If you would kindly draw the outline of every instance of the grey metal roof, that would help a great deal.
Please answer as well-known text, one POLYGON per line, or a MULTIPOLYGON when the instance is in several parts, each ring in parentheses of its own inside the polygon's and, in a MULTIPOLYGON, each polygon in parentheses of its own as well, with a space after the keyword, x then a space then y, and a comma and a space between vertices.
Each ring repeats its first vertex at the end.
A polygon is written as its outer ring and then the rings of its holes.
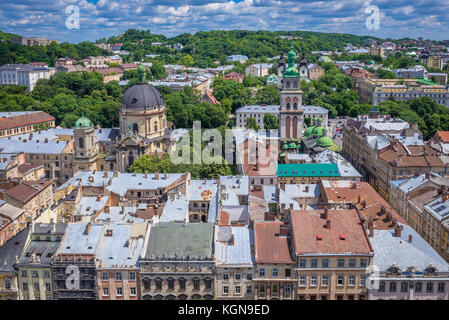
POLYGON ((218 236, 217 241, 215 241, 215 257, 216 265, 224 267, 235 265, 246 265, 250 267, 254 265, 254 258, 251 252, 251 246, 253 243, 253 231, 246 226, 217 226, 218 236), (233 242, 230 240, 233 235, 233 242))
POLYGON ((165 104, 163 98, 161 94, 155 87, 145 84, 138 84, 128 89, 123 95, 121 103, 128 109, 143 109, 152 108, 155 106, 161 106, 165 104))
POLYGON ((58 248, 60 241, 39 241, 33 240, 27 247, 25 251, 20 259, 19 263, 20 265, 29 264, 36 264, 42 266, 50 266, 53 257, 58 248))
POLYGON ((72 223, 68 224, 67 230, 58 250, 58 254, 95 254, 97 250, 100 240, 102 236, 105 225, 97 223, 77 222, 79 223, 72 223), (86 225, 91 224, 90 229, 88 234, 86 231, 86 225))
POLYGON ((187 260, 192 260, 196 259, 205 260, 212 260, 213 256, 213 233, 214 225, 209 223, 165 223, 161 222, 151 228, 149 239, 145 256, 146 259, 162 259, 167 258, 187 260))
POLYGON ((403 230, 400 237, 396 237, 393 230, 374 230, 374 237, 370 239, 374 252, 374 265, 378 267, 380 271, 384 271, 394 264, 402 271, 406 271, 409 266, 414 266, 420 271, 422 271, 431 264, 436 267, 438 271, 444 272, 449 272, 449 264, 412 228, 403 224, 397 223, 403 226, 403 230), (408 242, 409 236, 412 235, 412 243, 408 242))
POLYGON ((16 258, 19 259, 23 251, 27 241, 30 229, 29 227, 28 227, 18 233, 3 244, 0 248, 0 272, 14 272, 14 265, 16 262, 16 258))

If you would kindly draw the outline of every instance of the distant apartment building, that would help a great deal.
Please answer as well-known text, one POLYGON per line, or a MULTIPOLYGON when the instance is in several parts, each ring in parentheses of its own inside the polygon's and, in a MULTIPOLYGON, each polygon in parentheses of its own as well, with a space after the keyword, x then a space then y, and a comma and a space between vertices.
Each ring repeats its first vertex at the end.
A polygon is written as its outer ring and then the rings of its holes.
POLYGON ((47 113, 42 111, 24 111, 22 112, 0 112, 0 138, 4 138, 10 136, 28 133, 35 131, 41 128, 53 128, 55 125, 55 118, 47 113))
POLYGON ((52 40, 44 38, 32 37, 19 37, 15 38, 11 38, 11 43, 17 44, 25 46, 46 46, 53 42, 54 42, 58 44, 61 42, 58 40, 52 40))
POLYGON ((428 73, 424 66, 418 65, 416 65, 412 67, 407 69, 403 68, 401 68, 393 70, 396 76, 396 78, 408 79, 427 78, 428 78, 428 73))
POLYGON ((269 63, 271 64, 261 63, 263 64, 253 64, 249 66, 245 69, 245 75, 248 76, 250 75, 254 77, 263 77, 268 75, 271 68, 272 68, 273 64, 269 63))
POLYGON ((30 234, 30 239, 16 265, 18 274, 19 296, 19 300, 53 300, 53 289, 52 268, 51 268, 53 256, 57 249, 66 229, 66 224, 60 223, 57 224, 53 223, 48 224, 36 223, 32 223, 30 234))
POLYGON ((28 222, 26 218, 25 211, 22 209, 5 202, 4 200, 0 200, 0 246, 6 243, 6 241, 13 237, 19 232, 25 228, 28 222))
POLYGON ((224 75, 224 77, 226 80, 230 80, 231 79, 236 81, 240 83, 244 82, 243 81, 244 76, 243 74, 232 71, 224 75))
POLYGON ((8 203, 25 211, 26 218, 30 221, 38 217, 42 212, 50 207, 53 203, 53 191, 51 182, 47 180, 43 180, 41 181, 22 181, 15 186, 3 192, 4 200, 8 203))
POLYGON ((383 59, 385 56, 385 49, 381 46, 371 46, 369 50, 369 54, 372 55, 378 55, 382 57, 383 59))
POLYGON ((231 55, 226 57, 226 61, 231 62, 237 62, 237 61, 243 64, 244 62, 248 60, 248 57, 244 55, 231 55))
POLYGON ((429 97, 437 103, 449 107, 449 96, 448 87, 441 85, 436 85, 426 80, 406 79, 366 79, 361 82, 358 92, 361 102, 373 103, 375 106, 381 102, 386 101, 391 98, 393 98, 397 101, 406 100, 410 100, 425 96, 429 97))
POLYGON ((235 124, 236 128, 246 128, 247 120, 250 118, 254 118, 257 125, 262 129, 264 128, 264 118, 265 114, 269 114, 273 115, 277 117, 279 116, 279 105, 247 105, 237 109, 235 112, 236 116, 235 124))
POLYGON ((448 74, 446 73, 428 73, 428 79, 437 83, 441 85, 446 85, 447 83, 448 74))
POLYGON ((31 92, 36 85, 39 79, 49 79, 51 75, 55 73, 55 68, 38 67, 28 64, 7 64, 0 67, 0 84, 5 85, 11 85, 11 84, 27 86, 27 90, 31 92))

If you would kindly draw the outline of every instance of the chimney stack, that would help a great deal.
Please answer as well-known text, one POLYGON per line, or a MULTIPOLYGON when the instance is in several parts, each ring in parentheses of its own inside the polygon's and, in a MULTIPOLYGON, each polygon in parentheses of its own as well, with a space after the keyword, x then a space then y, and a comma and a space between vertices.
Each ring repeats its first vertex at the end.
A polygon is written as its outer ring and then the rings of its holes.
POLYGON ((331 227, 331 222, 332 221, 328 220, 326 222, 326 229, 330 229, 331 227))
POLYGON ((323 215, 323 219, 327 220, 329 217, 328 208, 325 208, 324 211, 323 215))
POLYGON ((159 171, 156 171, 155 174, 155 179, 158 180, 159 180, 159 171))
POLYGON ((264 220, 267 221, 275 221, 275 213, 267 211, 268 212, 265 212, 264 216, 264 220))
POLYGON ((89 224, 88 222, 85 228, 85 234, 88 235, 89 235, 90 230, 92 225, 90 221, 89 224))
POLYGON ((114 177, 118 177, 118 172, 119 171, 115 170, 113 175, 114 177))
POLYGON ((280 231, 279 235, 282 236, 288 236, 289 234, 289 226, 287 225, 280 225, 280 231))
POLYGON ((401 237, 402 226, 396 225, 394 230, 395 232, 395 236, 397 237, 401 237))
POLYGON ((164 180, 167 180, 167 173, 168 172, 164 171, 164 180))
POLYGON ((410 235, 409 233, 408 242, 411 243, 412 243, 412 238, 413 238, 411 233, 410 235))
POLYGON ((362 211, 364 208, 365 210, 367 205, 366 201, 367 200, 363 200, 361 203, 362 207, 362 211))
POLYGON ((372 222, 369 222, 368 226, 369 232, 369 236, 370 238, 374 237, 374 227, 372 222))

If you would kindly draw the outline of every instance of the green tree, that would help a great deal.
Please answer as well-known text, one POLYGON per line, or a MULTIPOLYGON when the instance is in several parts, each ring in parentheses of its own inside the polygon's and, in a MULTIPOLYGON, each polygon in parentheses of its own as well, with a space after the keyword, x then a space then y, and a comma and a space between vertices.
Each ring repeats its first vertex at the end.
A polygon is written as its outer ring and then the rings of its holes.
POLYGON ((274 115, 267 113, 266 113, 263 120, 264 122, 264 129, 268 130, 273 129, 279 129, 279 118, 274 115))
POLYGON ((258 104, 261 104, 276 105, 280 104, 280 92, 278 86, 274 85, 269 85, 259 90, 256 95, 256 100, 258 104))

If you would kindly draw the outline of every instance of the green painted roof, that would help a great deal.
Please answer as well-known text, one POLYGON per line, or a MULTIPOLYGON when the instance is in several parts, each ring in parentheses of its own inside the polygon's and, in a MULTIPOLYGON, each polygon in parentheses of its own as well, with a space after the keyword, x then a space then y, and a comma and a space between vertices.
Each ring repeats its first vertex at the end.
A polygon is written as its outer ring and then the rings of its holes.
POLYGON ((291 143, 287 146, 290 148, 296 148, 296 144, 292 142, 293 143, 291 143))
POLYGON ((322 136, 324 137, 320 137, 317 142, 317 145, 321 147, 329 147, 333 145, 333 143, 332 139, 326 136, 322 136))
POLYGON ((306 137, 311 135, 313 131, 314 127, 315 128, 314 126, 309 126, 311 127, 307 127, 305 130, 304 135, 306 137))
POLYGON ((424 85, 439 85, 439 84, 427 79, 422 78, 418 78, 417 83, 424 85))
POLYGON ((314 135, 317 135, 320 136, 324 134, 322 133, 327 131, 326 128, 319 126, 315 127, 314 128, 312 131, 313 136, 314 135))
POLYGON ((190 259, 195 259, 201 256, 204 260, 205 256, 210 256, 208 260, 212 260, 213 242, 213 224, 207 223, 190 223, 186 225, 182 223, 159 223, 151 228, 147 250, 145 256, 148 259, 155 259, 164 255, 167 257, 174 257, 176 253, 178 258, 189 255, 190 259))
POLYGON ((288 149, 288 144, 283 144, 282 147, 282 149, 285 149, 283 150, 288 149))
POLYGON ((277 169, 277 176, 280 177, 341 177, 337 164, 333 163, 308 163, 306 164, 278 164, 277 169))
POLYGON ((87 118, 83 116, 77 120, 75 124, 75 128, 81 129, 92 128, 93 126, 90 120, 87 118))

